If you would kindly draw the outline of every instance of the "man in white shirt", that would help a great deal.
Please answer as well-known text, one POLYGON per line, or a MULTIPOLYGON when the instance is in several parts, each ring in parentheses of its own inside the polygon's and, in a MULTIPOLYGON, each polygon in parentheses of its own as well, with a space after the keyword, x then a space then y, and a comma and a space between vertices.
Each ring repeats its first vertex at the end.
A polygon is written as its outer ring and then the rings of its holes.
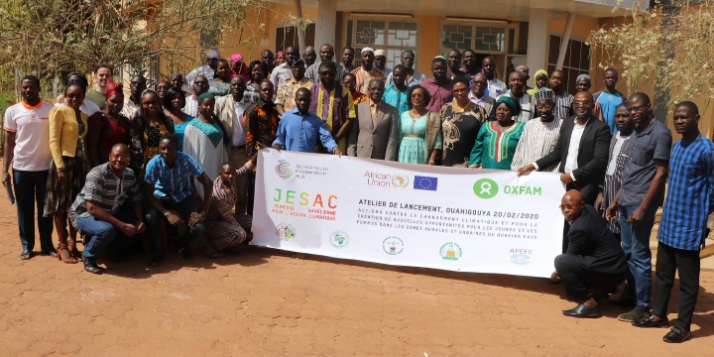
POLYGON ((184 79, 190 93, 191 89, 192 90, 195 79, 200 75, 201 75, 208 79, 212 79, 214 76, 218 61, 220 57, 219 52, 215 50, 209 50, 206 55, 206 65, 198 67, 187 74, 184 79))
POLYGON ((13 178, 15 187, 14 192, 16 199, 22 248, 21 259, 26 260, 31 258, 35 243, 35 227, 34 223, 35 203, 37 204, 37 223, 40 235, 41 252, 56 257, 56 250, 52 243, 53 218, 43 216, 47 180, 52 159, 49 147, 49 114, 53 107, 51 104, 43 103, 39 96, 40 90, 40 80, 34 76, 25 76, 21 81, 22 101, 10 107, 5 111, 4 120, 4 129, 6 133, 3 158, 2 183, 8 189, 12 186, 9 170, 12 164, 13 178))
POLYGON ((186 102, 184 108, 181 110, 185 113, 192 116, 198 117, 199 113, 198 108, 198 97, 203 94, 207 92, 209 87, 208 83, 208 79, 203 75, 199 75, 194 79, 193 83, 192 90, 194 94, 185 97, 186 102))
POLYGON ((137 113, 141 104, 141 97, 142 93, 147 87, 146 82, 147 82, 145 77, 141 75, 137 75, 131 78, 130 92, 130 96, 124 100, 124 105, 122 109, 121 114, 131 121, 133 120, 137 113))
MULTIPOLYGON (((506 93, 507 87, 506 83, 502 82, 495 76, 496 66, 496 62, 494 58, 490 56, 486 56, 482 61, 482 71, 486 76, 488 81, 488 85, 486 93, 488 95, 495 98, 506 93)), ((524 89, 525 87, 525 80, 524 82, 524 89)))
POLYGON ((300 58, 299 48, 295 46, 288 46, 285 51, 286 55, 286 62, 285 62, 274 68, 270 76, 270 80, 273 84, 276 91, 279 86, 279 84, 293 77, 292 71, 289 64, 300 58))
MULTIPOLYGON (((247 162, 245 131, 243 125, 243 119, 246 108, 243 98, 246 87, 246 82, 242 76, 237 76, 231 79, 229 94, 217 99, 215 107, 215 113, 223 125, 228 135, 230 144, 229 161, 236 167, 241 167, 247 162)), ((237 177, 238 200, 236 200, 235 211, 238 215, 246 212, 247 202, 248 182, 249 176, 237 177)))
MULTIPOLYGON (((554 116, 554 107, 555 107, 553 91, 547 88, 543 88, 536 93, 538 118, 526 122, 515 152, 511 166, 511 170, 516 171, 522 167, 539 159, 550 153, 554 148, 557 143, 560 131, 561 119, 554 116)), ((556 172, 558 168, 558 164, 554 164, 544 169, 544 171, 556 172)))

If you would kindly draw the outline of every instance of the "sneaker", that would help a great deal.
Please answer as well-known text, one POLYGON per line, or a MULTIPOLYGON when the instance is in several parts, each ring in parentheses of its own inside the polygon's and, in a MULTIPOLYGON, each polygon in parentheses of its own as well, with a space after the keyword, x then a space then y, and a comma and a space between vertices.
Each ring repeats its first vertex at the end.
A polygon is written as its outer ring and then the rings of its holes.
POLYGON ((632 311, 618 315, 618 320, 627 322, 631 322, 640 320, 646 318, 650 315, 649 310, 647 307, 640 306, 636 306, 632 311))

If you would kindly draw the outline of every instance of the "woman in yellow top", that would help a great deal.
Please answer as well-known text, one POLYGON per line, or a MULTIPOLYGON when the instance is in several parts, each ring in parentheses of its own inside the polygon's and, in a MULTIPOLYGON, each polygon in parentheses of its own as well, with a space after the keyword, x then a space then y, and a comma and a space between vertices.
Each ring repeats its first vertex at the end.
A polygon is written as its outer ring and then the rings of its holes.
POLYGON ((50 135, 49 144, 53 160, 51 164, 47 185, 47 193, 44 208, 44 217, 53 216, 56 231, 59 239, 58 258, 66 263, 74 264, 81 258, 76 248, 76 231, 71 224, 69 237, 67 229, 68 213, 75 198, 84 185, 86 170, 86 165, 83 147, 83 139, 87 132, 88 116, 78 109, 85 99, 85 87, 81 84, 74 82, 68 85, 65 90, 66 106, 55 107, 51 110, 49 118, 50 135))

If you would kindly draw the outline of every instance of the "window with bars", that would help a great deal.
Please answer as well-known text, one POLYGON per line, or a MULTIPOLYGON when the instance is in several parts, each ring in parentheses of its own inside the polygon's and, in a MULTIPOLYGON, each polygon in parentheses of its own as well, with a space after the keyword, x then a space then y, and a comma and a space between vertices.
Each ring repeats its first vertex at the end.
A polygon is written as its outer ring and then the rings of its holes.
MULTIPOLYGON (((591 65, 590 46, 583 40, 571 38, 566 53, 562 71, 564 76, 565 91, 572 94, 576 92, 576 80, 578 75, 583 74, 590 74, 591 65)), ((552 33, 549 37, 548 62, 548 74, 555 70, 562 40, 562 35, 552 33)))
POLYGON ((460 23, 442 23, 440 35, 440 51, 444 56, 448 55, 448 51, 452 49, 457 49, 462 52, 468 49, 474 49, 477 53, 502 54, 515 53, 514 46, 516 40, 517 32, 515 27, 510 25, 505 25, 495 26, 476 23, 472 24, 460 23))
MULTIPOLYGON (((298 46, 298 35, 295 26, 289 25, 278 25, 276 29, 275 51, 283 51, 290 46, 298 46)), ((316 23, 310 23, 305 31, 305 45, 314 47, 316 26, 316 23)), ((305 50, 300 48, 301 54, 305 50)))
POLYGON ((359 54, 364 47, 371 47, 376 50, 381 49, 385 50, 387 59, 386 67, 392 68, 397 64, 401 63, 400 59, 402 51, 409 49, 415 51, 415 65, 419 61, 418 44, 419 29, 418 22, 414 21, 392 20, 379 20, 355 19, 353 18, 346 21, 346 46, 355 47, 355 59, 354 64, 358 67, 361 63, 359 54))

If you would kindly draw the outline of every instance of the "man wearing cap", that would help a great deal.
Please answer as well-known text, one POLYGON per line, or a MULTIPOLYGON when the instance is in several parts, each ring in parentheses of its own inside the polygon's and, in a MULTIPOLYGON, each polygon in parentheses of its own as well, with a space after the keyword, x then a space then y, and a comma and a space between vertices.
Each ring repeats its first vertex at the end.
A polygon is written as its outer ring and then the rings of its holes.
POLYGON ((385 74, 385 76, 389 77, 392 72, 392 69, 386 67, 387 58, 386 57, 386 51, 382 49, 377 49, 375 52, 375 59, 374 64, 375 62, 375 67, 380 70, 385 74))
POLYGON ((192 91, 194 81, 197 76, 202 75, 209 79, 213 78, 214 76, 218 61, 220 57, 218 50, 209 50, 206 55, 206 60, 207 64, 203 66, 197 68, 188 73, 185 77, 185 82, 189 90, 192 91))
MULTIPOLYGON (((561 118, 556 118, 553 113, 554 109, 553 91, 547 88, 544 88, 535 93, 537 114, 537 119, 526 122, 511 165, 511 170, 516 171, 522 167, 534 162, 550 153, 556 147, 560 132, 561 118)), ((545 168, 545 171, 555 172, 558 167, 557 163, 545 168)))
MULTIPOLYGON (((327 61, 333 61, 334 55, 334 47, 329 44, 323 44, 319 50, 320 61, 313 64, 308 67, 305 73, 305 77, 309 78, 313 83, 319 83, 320 79, 319 72, 319 68, 321 63, 327 61)), ((342 82, 346 74, 349 73, 341 63, 335 63, 336 67, 336 79, 338 82, 342 82)))
MULTIPOLYGON (((406 78, 405 81, 407 87, 410 87, 421 84, 426 78, 426 76, 417 70, 413 68, 415 60, 415 54, 413 50, 407 49, 402 52, 401 58, 401 62, 405 69, 406 78)), ((391 74, 387 77, 386 86, 393 84, 393 80, 391 74)))
POLYGON ((591 87, 591 77, 587 74, 580 74, 576 79, 576 92, 579 92, 584 91, 589 92, 591 87))
POLYGON ((278 88, 275 101, 276 109, 281 116, 285 113, 290 111, 296 108, 295 95, 299 88, 305 88, 309 90, 314 83, 309 78, 305 77, 305 64, 302 59, 298 59, 289 64, 290 66, 293 77, 281 83, 278 88))
POLYGON ((385 79, 384 73, 378 69, 374 67, 374 49, 368 47, 364 47, 361 52, 362 65, 352 71, 356 78, 356 87, 360 92, 364 93, 368 92, 369 83, 372 78, 378 78, 385 79))

